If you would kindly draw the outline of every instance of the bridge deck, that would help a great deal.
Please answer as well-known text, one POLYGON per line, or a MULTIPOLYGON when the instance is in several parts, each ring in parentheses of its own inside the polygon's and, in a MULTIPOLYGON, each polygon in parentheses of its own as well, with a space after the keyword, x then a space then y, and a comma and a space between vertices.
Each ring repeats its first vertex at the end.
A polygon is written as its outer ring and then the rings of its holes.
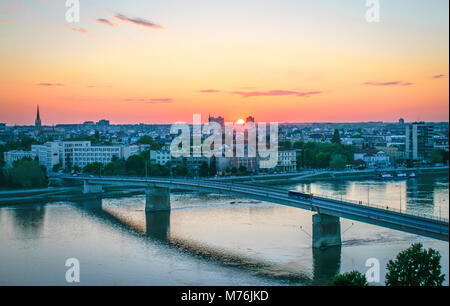
POLYGON ((89 184, 114 185, 131 184, 144 187, 159 187, 234 195, 303 209, 329 215, 367 223, 405 232, 416 234, 449 242, 449 224, 448 219, 409 213, 390 208, 353 201, 354 202, 321 196, 315 198, 311 201, 294 199, 289 196, 286 190, 269 187, 247 184, 229 184, 207 180, 185 179, 147 178, 117 177, 91 177, 83 176, 73 177, 69 176, 64 179, 87 181, 89 184))

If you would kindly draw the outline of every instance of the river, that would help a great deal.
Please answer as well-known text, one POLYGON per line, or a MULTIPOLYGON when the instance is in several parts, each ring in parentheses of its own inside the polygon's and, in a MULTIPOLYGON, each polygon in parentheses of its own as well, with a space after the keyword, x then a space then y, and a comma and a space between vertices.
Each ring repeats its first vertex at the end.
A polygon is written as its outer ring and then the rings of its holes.
MULTIPOLYGON (((342 246, 323 250, 314 250, 311 246, 312 212, 263 202, 225 196, 194 193, 172 193, 171 197, 172 211, 167 213, 144 213, 145 196, 93 201, 14 205, 0 207, 0 285, 67 285, 65 261, 69 258, 77 258, 80 264, 80 285, 324 285, 334 274, 357 270, 363 273, 367 272, 366 261, 374 257, 380 264, 380 282, 372 285, 383 285, 387 262, 413 243, 420 242, 427 248, 437 249, 442 254, 441 265, 448 286, 449 266, 449 243, 348 220, 341 218, 342 246)), ((422 213, 449 218, 449 176, 425 176, 400 182, 381 182, 370 180, 323 181, 304 184, 278 186, 285 189, 295 189, 384 205, 414 213, 422 213)))

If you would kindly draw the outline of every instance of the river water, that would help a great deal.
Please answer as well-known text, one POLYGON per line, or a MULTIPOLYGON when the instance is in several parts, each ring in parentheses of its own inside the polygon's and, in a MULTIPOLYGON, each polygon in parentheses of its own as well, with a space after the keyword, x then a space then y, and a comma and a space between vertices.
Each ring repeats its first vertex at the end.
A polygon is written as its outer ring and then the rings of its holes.
MULTIPOLYGON (((342 246, 323 250, 315 250, 311 247, 312 213, 299 209, 234 197, 193 193, 172 193, 171 198, 172 212, 147 214, 144 209, 145 197, 141 196, 74 203, 66 202, 6 206, 0 208, 0 285, 67 285, 65 261, 69 258, 76 258, 80 262, 80 285, 324 285, 334 274, 357 270, 363 273, 367 272, 366 261, 374 257, 380 264, 380 281, 372 285, 383 285, 387 262, 413 243, 420 242, 427 248, 437 249, 442 254, 441 265, 448 286, 449 264, 449 243, 348 220, 341 218, 342 246)), ((422 213, 449 218, 449 176, 426 176, 399 182, 381 182, 370 180, 325 181, 308 184, 284 185, 279 188, 300 190, 381 204, 413 213, 422 213)))

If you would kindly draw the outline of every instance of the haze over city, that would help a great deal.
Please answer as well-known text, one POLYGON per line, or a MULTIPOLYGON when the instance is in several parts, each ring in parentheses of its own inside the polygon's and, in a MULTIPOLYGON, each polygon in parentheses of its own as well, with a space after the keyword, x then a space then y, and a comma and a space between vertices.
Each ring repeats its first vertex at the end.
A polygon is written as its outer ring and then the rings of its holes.
POLYGON ((67 23, 65 1, 33 0, 0 1, 0 56, 2 60, 0 79, 0 121, 9 124, 33 124, 37 104, 43 112, 43 124, 75 123, 106 118, 115 124, 192 122, 192 113, 201 113, 205 121, 209 113, 222 116, 229 121, 236 121, 251 114, 261 122, 343 122, 380 121, 395 122, 400 118, 410 121, 448 121, 449 111, 448 13, 449 3, 445 0, 421 1, 382 1, 380 23, 368 23, 364 18, 367 8, 364 1, 235 1, 204 0, 188 1, 134 1, 132 6, 126 1, 107 0, 81 1, 79 23, 67 23))

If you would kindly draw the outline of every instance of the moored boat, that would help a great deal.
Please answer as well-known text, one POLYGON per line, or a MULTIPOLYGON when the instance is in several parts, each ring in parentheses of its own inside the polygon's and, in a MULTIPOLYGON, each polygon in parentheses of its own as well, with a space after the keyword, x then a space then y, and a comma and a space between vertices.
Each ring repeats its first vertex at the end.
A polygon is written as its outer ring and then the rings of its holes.
POLYGON ((393 175, 389 173, 379 173, 375 178, 378 180, 390 180, 394 179, 393 175))
POLYGON ((403 179, 407 179, 409 178, 408 174, 403 172, 398 172, 400 173, 396 173, 395 178, 395 179, 399 180, 403 179))

